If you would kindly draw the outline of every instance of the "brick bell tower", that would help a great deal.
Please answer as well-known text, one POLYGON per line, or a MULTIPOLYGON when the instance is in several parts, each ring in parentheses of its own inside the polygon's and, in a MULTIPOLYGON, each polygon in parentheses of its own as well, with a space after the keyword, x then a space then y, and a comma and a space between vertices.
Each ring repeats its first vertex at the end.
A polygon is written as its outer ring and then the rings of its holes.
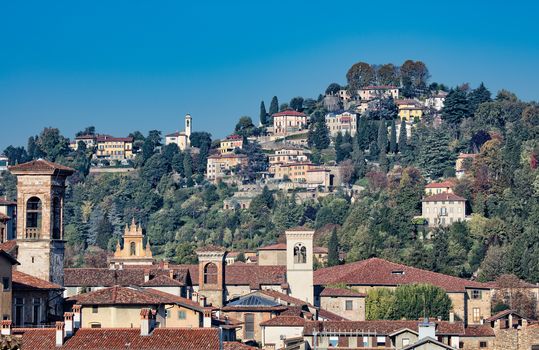
POLYGON ((196 250, 199 262, 199 288, 198 292, 206 297, 207 302, 216 307, 222 307, 224 303, 225 285, 225 258, 227 251, 222 247, 209 245, 196 250))
POLYGON ((65 181, 75 170, 46 160, 39 159, 29 162, 9 167, 10 172, 17 176, 17 240, 18 250, 17 259, 21 265, 16 269, 28 274, 63 286, 64 278, 64 263, 63 214, 65 187, 65 181))

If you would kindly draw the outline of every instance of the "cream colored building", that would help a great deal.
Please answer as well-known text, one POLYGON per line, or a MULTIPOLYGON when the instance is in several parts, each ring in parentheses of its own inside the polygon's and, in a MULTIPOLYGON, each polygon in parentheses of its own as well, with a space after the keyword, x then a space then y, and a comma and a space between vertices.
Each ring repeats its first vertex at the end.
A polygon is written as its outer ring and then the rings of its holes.
POLYGON ((302 162, 307 162, 308 158, 304 150, 300 148, 290 147, 283 147, 283 148, 275 150, 273 155, 269 155, 269 162, 270 166, 278 164, 286 164, 302 162))
POLYGON ((113 160, 120 160, 131 159, 134 157, 133 150, 133 137, 114 137, 106 135, 96 137, 96 147, 97 147, 95 155, 98 159, 113 160))
POLYGON ((428 98, 426 99, 425 103, 425 107, 434 109, 436 111, 441 111, 444 106, 445 100, 446 96, 447 97, 448 93, 444 91, 437 91, 439 92, 434 93, 428 98))
POLYGON ((206 176, 208 180, 216 180, 231 174, 238 168, 246 167, 248 163, 248 159, 246 155, 242 154, 225 154, 221 155, 213 155, 207 158, 207 167, 206 176))
POLYGON ((184 118, 184 132, 176 132, 165 136, 165 145, 172 144, 176 144, 181 151, 185 150, 189 148, 191 143, 190 138, 192 131, 192 118, 190 114, 186 114, 184 118))
POLYGON ((375 99, 392 97, 394 99, 399 99, 399 88, 395 86, 389 85, 385 85, 383 86, 367 86, 362 88, 358 90, 358 94, 361 100, 365 101, 369 101, 375 99))
POLYGON ((273 174, 275 179, 288 179, 293 182, 300 183, 307 183, 307 171, 316 167, 314 164, 307 162, 296 162, 294 163, 284 163, 286 164, 277 163, 270 165, 269 170, 270 173, 273 174))
POLYGON ((112 265, 118 264, 129 265, 152 265, 154 261, 150 247, 149 240, 144 246, 144 237, 140 223, 137 227, 134 217, 130 226, 126 225, 123 237, 123 248, 119 242, 117 242, 116 249, 113 257, 108 261, 112 265))
POLYGON ((313 270, 313 244, 314 230, 302 227, 291 229, 285 231, 286 238, 287 254, 287 281, 290 291, 289 295, 293 297, 304 301, 307 303, 314 303, 313 270))
POLYGON ((440 182, 434 182, 430 183, 425 186, 425 193, 428 197, 429 196, 442 193, 453 193, 454 182, 447 180, 446 181, 440 182))
POLYGON ((325 116, 325 120, 331 136, 334 137, 339 133, 344 134, 347 132, 352 136, 356 135, 357 127, 357 113, 351 113, 346 111, 339 114, 330 113, 325 116))
POLYGON ((451 193, 440 193, 424 198, 422 201, 422 215, 421 217, 427 220, 429 226, 433 227, 436 226, 448 226, 455 222, 467 220, 465 210, 466 199, 451 193))
POLYGON ((273 119, 273 131, 275 135, 284 136, 288 134, 304 130, 307 128, 307 117, 304 113, 291 110, 285 110, 272 115, 273 119))
POLYGON ((243 137, 239 135, 233 134, 235 135, 231 135, 220 141, 220 146, 219 150, 221 154, 228 154, 233 153, 235 149, 242 149, 243 147, 243 137))
POLYGON ((455 169, 457 178, 460 179, 466 176, 467 172, 471 171, 471 166, 478 155, 479 154, 472 154, 460 153, 456 161, 455 169))

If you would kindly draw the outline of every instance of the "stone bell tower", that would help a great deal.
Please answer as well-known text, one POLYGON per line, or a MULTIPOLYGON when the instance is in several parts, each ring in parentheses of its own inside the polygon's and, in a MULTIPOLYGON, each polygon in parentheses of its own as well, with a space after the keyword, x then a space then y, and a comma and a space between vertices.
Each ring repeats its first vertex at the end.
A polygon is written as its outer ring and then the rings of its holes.
POLYGON ((206 297, 207 302, 216 307, 222 307, 224 302, 225 282, 225 258, 227 251, 222 247, 210 245, 197 249, 196 253, 199 261, 199 293, 206 297))
POLYGON ((314 303, 313 260, 313 244, 314 230, 302 227, 285 230, 286 240, 287 282, 290 288, 290 295, 309 303, 314 303))
POLYGON ((39 159, 29 162, 9 167, 10 172, 17 176, 17 240, 18 250, 17 259, 21 265, 16 269, 28 274, 63 286, 64 272, 63 273, 64 257, 63 222, 63 210, 66 178, 74 173, 73 169, 45 160, 39 159))
POLYGON ((116 249, 113 257, 108 261, 112 265, 118 264, 120 263, 126 265, 152 265, 154 261, 148 240, 144 246, 144 236, 140 224, 137 226, 133 217, 131 225, 126 225, 123 237, 123 249, 118 241, 116 249))

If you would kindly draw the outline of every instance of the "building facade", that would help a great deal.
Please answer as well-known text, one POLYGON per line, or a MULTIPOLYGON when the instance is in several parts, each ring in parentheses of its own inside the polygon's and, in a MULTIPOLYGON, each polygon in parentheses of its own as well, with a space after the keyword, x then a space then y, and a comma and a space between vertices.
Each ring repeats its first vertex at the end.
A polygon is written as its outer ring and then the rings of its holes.
POLYGON ((235 135, 230 135, 228 136, 224 139, 220 141, 220 149, 219 147, 220 154, 229 154, 234 152, 234 150, 243 148, 243 137, 239 135, 233 134, 235 135))
POLYGON ((339 133, 344 134, 347 132, 352 136, 356 135, 357 129, 357 114, 345 111, 339 114, 330 113, 325 116, 326 124, 329 130, 331 136, 334 137, 339 133))
POLYGON ((96 146, 96 151, 95 155, 97 159, 110 160, 118 160, 118 161, 131 159, 134 157, 133 148, 133 137, 114 137, 106 135, 101 136, 97 136, 95 140, 96 146))
POLYGON ((172 144, 176 144, 181 151, 185 150, 189 148, 191 143, 190 138, 192 131, 192 118, 190 114, 186 114, 184 118, 184 132, 176 132, 165 136, 165 145, 172 144))
POLYGON ((273 131, 275 135, 280 136, 285 136, 290 133, 298 132, 307 129, 307 117, 304 113, 291 110, 285 110, 272 115, 273 119, 273 131))
POLYGON ((246 155, 242 154, 225 154, 221 155, 213 155, 208 157, 207 162, 207 167, 206 176, 208 180, 216 180, 226 176, 233 174, 236 169, 244 167, 248 165, 248 159, 246 155))
POLYGON ((451 193, 442 192, 438 194, 432 195, 427 197, 422 200, 422 218, 426 219, 430 227, 439 226, 448 226, 455 222, 463 221, 466 220, 466 214, 465 209, 466 199, 451 193))
POLYGON ((395 100, 399 98, 399 88, 395 86, 389 85, 382 85, 380 86, 367 86, 359 89, 358 94, 359 98, 363 101, 369 101, 375 99, 387 98, 391 97, 395 100))
POLYGON ((133 217, 131 225, 126 225, 123 236, 123 248, 119 241, 117 243, 114 255, 108 262, 112 265, 118 264, 129 265, 152 265, 154 261, 148 240, 144 245, 144 236, 140 224, 137 226, 133 217))

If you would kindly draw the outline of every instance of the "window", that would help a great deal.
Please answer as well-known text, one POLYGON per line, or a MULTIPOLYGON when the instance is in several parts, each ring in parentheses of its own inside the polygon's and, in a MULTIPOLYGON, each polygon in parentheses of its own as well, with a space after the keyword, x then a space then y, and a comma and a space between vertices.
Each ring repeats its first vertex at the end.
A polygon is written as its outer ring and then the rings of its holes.
POLYGON ((368 338, 367 336, 364 336, 362 337, 363 347, 368 347, 368 338))
POLYGON ((42 213, 42 207, 41 200, 36 197, 32 197, 27 201, 26 212, 26 227, 27 231, 26 234, 26 238, 39 238, 39 234, 41 229, 42 213))
POLYGON ((207 284, 217 284, 218 282, 218 270, 217 266, 213 263, 208 263, 204 268, 204 283, 207 284))
POLYGON ((294 253, 294 263, 299 263, 301 264, 306 263, 307 257, 306 251, 306 247, 304 246, 300 243, 299 243, 294 246, 293 255, 294 253))
POLYGON ((409 345, 410 343, 410 339, 408 338, 403 338, 402 341, 402 345, 403 347, 409 345))
POLYGON ((14 316, 14 324, 17 326, 23 326, 24 324, 24 298, 15 298, 15 312, 13 316, 14 316))
POLYGON ((328 340, 328 346, 331 347, 337 347, 338 345, 338 337, 336 336, 330 336, 328 340))
POLYGON ((98 313, 98 307, 97 305, 93 305, 92 308, 92 313, 98 313))
POLYGON ((479 323, 481 318, 480 315, 480 309, 478 308, 473 308, 473 322, 475 323, 479 323))
POLYGON ((90 328, 101 328, 101 324, 99 323, 90 323, 90 328))
POLYGON ((130 254, 131 256, 135 256, 136 254, 136 244, 135 242, 131 242, 130 245, 130 254))
POLYGON ((57 196, 53 198, 52 207, 52 213, 53 217, 52 219, 53 223, 52 238, 55 239, 60 239, 61 237, 61 207, 60 200, 57 196))
POLYGON ((480 341, 479 343, 479 347, 482 348, 487 348, 487 342, 485 341, 480 341))
POLYGON ((10 289, 10 278, 8 277, 3 277, 2 280, 3 290, 6 291, 10 289))
POLYGON ((346 300, 345 303, 345 310, 350 311, 348 310, 353 310, 353 301, 351 300, 346 300))
POLYGON ((178 319, 182 320, 186 319, 186 312, 184 311, 178 311, 178 319))
POLYGON ((40 324, 41 320, 41 299, 39 298, 33 298, 32 313, 32 320, 33 324, 37 325, 40 324))
POLYGON ((245 339, 253 339, 254 337, 254 314, 250 313, 248 313, 244 315, 245 333, 245 339))
POLYGON ((441 207, 440 210, 440 216, 447 216, 447 208, 445 207, 441 207))
POLYGON ((481 290, 472 290, 471 294, 471 298, 474 299, 480 299, 482 298, 482 294, 481 290))
POLYGON ((386 344, 386 337, 384 336, 377 336, 376 339, 376 346, 385 346, 386 344))

